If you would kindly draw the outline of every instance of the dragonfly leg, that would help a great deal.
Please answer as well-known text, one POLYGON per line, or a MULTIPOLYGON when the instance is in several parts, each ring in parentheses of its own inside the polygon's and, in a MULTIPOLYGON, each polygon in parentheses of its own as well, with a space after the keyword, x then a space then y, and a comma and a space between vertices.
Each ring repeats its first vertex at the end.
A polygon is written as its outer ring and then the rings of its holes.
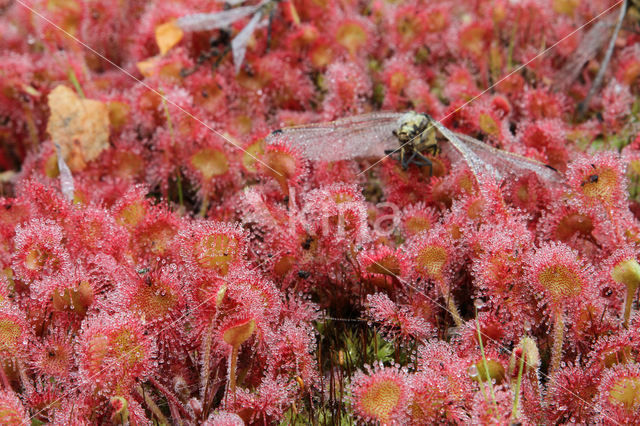
POLYGON ((392 158, 395 158, 395 154, 398 153, 397 159, 402 163, 404 158, 402 149, 389 149, 384 151, 385 155, 386 155, 392 158))
POLYGON ((413 150, 411 155, 409 159, 406 158, 406 155, 402 155, 407 153, 404 149, 401 152, 401 159, 402 159, 401 163, 403 170, 406 170, 410 164, 412 164, 416 155, 417 151, 413 150))
POLYGON ((212 65, 212 71, 215 71, 218 67, 224 58, 231 50, 231 45, 229 44, 230 45, 226 46, 222 52, 216 59, 214 63, 212 65))
POLYGON ((440 151, 439 145, 435 144, 433 145, 432 145, 427 148, 427 152, 428 152, 435 156, 436 155, 437 155, 440 151))
MULTIPOLYGON (((423 155, 423 154, 417 151, 415 151, 415 155, 418 157, 413 160, 414 161, 412 162, 418 166, 429 167, 429 175, 432 176, 433 172, 433 164, 431 160, 423 155)), ((413 159, 413 155, 412 158, 413 159)))

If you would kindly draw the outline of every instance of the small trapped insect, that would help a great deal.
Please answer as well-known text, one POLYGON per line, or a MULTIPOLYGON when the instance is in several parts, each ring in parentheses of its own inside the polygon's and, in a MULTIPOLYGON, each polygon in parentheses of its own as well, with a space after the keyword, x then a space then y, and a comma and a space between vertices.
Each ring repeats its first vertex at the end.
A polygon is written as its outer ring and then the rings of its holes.
MULTIPOLYGON (((196 64, 191 68, 182 69, 180 73, 183 78, 195 73, 201 65, 208 61, 213 60, 213 69, 217 68, 220 63, 229 51, 229 42, 231 38, 229 30, 221 29, 217 37, 212 37, 209 41, 209 50, 200 53, 196 59, 196 64)), ((206 98, 209 94, 204 90, 201 95, 206 98)))
MULTIPOLYGON (((248 42, 251 36, 265 16, 269 15, 269 22, 271 22, 276 4, 282 0, 263 0, 259 4, 250 6, 242 6, 214 13, 198 13, 183 16, 176 21, 177 25, 185 32, 205 31, 219 29, 227 29, 235 22, 248 16, 252 15, 251 19, 235 37, 231 41, 231 47, 236 73, 239 71, 245 56, 248 42)), ((226 3, 233 6, 244 2, 242 1, 236 1, 226 3)))
POLYGON ((306 238, 306 239, 301 245, 304 250, 308 250, 311 248, 311 244, 313 241, 313 237, 310 236, 306 238))
POLYGON ((452 131, 428 115, 411 111, 406 113, 384 112, 371 113, 349 117, 330 122, 297 126, 276 130, 267 137, 268 145, 282 140, 301 150, 306 157, 313 161, 336 161, 360 158, 373 158, 396 153, 403 169, 412 164, 432 168, 432 162, 425 154, 430 153, 435 155, 442 150, 448 155, 455 155, 456 151, 464 160, 480 183, 484 183, 487 178, 501 179, 507 174, 533 172, 543 181, 560 183, 563 179, 555 169, 538 161, 492 147, 470 136, 452 131))
MULTIPOLYGON (((581 182, 580 186, 584 187, 585 185, 589 184, 593 184, 597 183, 599 179, 599 175, 594 173, 594 174, 589 175, 588 178, 581 182)), ((593 164, 591 164, 592 167, 595 171, 595 165, 593 164)))

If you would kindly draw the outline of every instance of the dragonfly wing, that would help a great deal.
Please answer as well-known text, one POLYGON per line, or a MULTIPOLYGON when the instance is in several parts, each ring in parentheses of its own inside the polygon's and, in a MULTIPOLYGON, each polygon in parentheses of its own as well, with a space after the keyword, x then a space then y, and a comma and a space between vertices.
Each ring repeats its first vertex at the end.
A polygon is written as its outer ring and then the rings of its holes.
POLYGON ((499 180, 504 176, 494 167, 488 162, 484 161, 476 152, 476 150, 470 148, 468 144, 464 142, 459 138, 460 134, 453 132, 437 121, 432 120, 431 123, 450 143, 457 152, 461 155, 476 178, 481 185, 489 179, 494 178, 495 180, 499 180))
POLYGON ((559 78, 553 85, 555 89, 561 90, 565 89, 577 79, 586 63, 593 59, 604 46, 615 25, 616 19, 615 14, 609 14, 594 24, 584 35, 578 46, 569 59, 557 74, 559 78))
POLYGON ((380 157, 385 156, 385 150, 391 150, 399 147, 398 140, 392 132, 398 128, 398 120, 404 115, 400 113, 372 113, 354 116, 326 123, 311 124, 285 128, 274 132, 267 137, 267 144, 272 144, 278 141, 286 141, 294 147, 299 149, 305 157, 313 161, 337 161, 357 158, 380 157))
POLYGON ((218 2, 227 4, 228 5, 234 7, 232 6, 237 6, 240 4, 245 2, 245 0, 218 0, 218 2))
POLYGON ((255 13, 262 5, 256 5, 254 6, 247 6, 239 7, 220 12, 210 13, 198 13, 183 16, 176 21, 177 25, 184 31, 203 31, 217 29, 226 28, 238 20, 255 13))
POLYGON ((554 169, 541 162, 523 156, 498 149, 484 143, 470 136, 458 133, 456 134, 466 145, 469 149, 473 151, 486 163, 490 163, 501 172, 501 176, 508 174, 520 175, 524 171, 534 172, 541 180, 554 183, 562 183, 565 179, 554 169))
POLYGON ((60 177, 61 191, 65 198, 69 201, 73 202, 75 189, 74 188, 74 183, 72 174, 70 170, 63 157, 60 145, 57 143, 55 143, 55 147, 57 154, 57 159, 60 177))
POLYGON ((255 30, 259 22, 262 18, 262 13, 260 12, 255 13, 249 22, 233 39, 231 44, 236 75, 239 71, 246 53, 247 44, 251 36, 255 30))

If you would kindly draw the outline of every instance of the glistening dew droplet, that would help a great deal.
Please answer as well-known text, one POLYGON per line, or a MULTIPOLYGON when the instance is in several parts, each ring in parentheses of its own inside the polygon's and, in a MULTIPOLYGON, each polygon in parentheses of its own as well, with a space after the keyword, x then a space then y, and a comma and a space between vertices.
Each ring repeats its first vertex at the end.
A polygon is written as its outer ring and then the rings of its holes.
POLYGON ((468 369, 469 376, 473 378, 477 377, 479 373, 477 368, 475 364, 473 365, 471 365, 468 369))

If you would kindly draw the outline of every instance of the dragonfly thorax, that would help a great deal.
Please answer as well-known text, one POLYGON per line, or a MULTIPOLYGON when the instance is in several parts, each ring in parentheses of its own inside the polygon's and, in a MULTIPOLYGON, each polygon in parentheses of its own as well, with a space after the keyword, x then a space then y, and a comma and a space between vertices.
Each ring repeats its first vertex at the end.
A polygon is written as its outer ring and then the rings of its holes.
POLYGON ((428 115, 411 111, 404 114, 398 121, 398 128, 394 133, 401 144, 410 143, 414 145, 423 145, 429 137, 432 132, 430 128, 431 120, 432 120, 428 115))

